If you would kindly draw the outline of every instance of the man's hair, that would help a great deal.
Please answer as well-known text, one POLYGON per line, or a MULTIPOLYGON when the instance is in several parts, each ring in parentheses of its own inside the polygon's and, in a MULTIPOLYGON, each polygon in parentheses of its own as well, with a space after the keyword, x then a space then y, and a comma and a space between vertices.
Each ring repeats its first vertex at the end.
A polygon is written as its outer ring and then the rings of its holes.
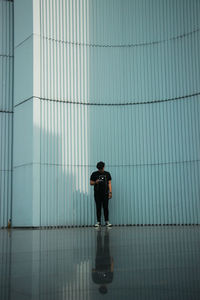
POLYGON ((105 163, 101 161, 99 162, 98 162, 96 166, 98 170, 102 170, 104 168, 105 164, 105 163))
POLYGON ((102 294, 106 294, 108 291, 107 287, 104 285, 103 285, 99 287, 99 292, 102 294))

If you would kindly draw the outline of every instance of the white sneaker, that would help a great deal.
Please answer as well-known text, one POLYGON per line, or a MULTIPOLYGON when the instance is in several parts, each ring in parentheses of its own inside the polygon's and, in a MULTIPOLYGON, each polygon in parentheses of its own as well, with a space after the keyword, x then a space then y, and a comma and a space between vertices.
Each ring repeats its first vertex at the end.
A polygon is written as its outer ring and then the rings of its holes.
POLYGON ((108 222, 110 221, 106 221, 106 225, 107 227, 111 227, 113 225, 108 222))
POLYGON ((99 223, 98 221, 95 225, 96 228, 100 227, 101 225, 100 221, 99 223))

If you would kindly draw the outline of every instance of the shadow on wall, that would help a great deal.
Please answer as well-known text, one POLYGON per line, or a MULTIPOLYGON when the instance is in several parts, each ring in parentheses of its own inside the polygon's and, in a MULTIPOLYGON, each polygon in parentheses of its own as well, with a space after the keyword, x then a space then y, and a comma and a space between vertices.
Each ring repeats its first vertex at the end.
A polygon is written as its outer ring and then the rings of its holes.
POLYGON ((199 172, 199 163, 196 159, 192 160, 186 157, 196 157, 198 148, 194 145, 191 151, 185 141, 192 141, 196 135, 190 136, 193 126, 197 126, 198 110, 199 104, 196 100, 192 103, 186 99, 185 103, 171 103, 166 106, 161 104, 158 110, 157 103, 153 106, 127 109, 126 114, 116 109, 112 111, 114 126, 120 116, 122 122, 115 137, 115 126, 109 127, 106 121, 99 124, 98 119, 98 112, 84 105, 81 117, 79 113, 81 109, 75 104, 47 102, 41 102, 40 152, 40 180, 41 196, 40 201, 41 213, 41 226, 82 226, 93 225, 95 220, 95 212, 93 196, 93 189, 89 184, 90 174, 95 168, 96 161, 104 160, 108 171, 110 171, 113 179, 113 198, 110 202, 110 221, 114 224, 198 224, 199 198, 198 184, 199 172), (126 118, 127 124, 133 120, 133 134, 130 139, 125 133, 126 123, 122 120, 126 118), (184 124, 188 129, 177 139, 178 134, 184 124), (148 127, 149 122, 153 122, 153 117, 157 124, 150 129, 148 127), (188 114, 188 118, 176 119, 178 114, 183 115, 188 114), (108 141, 110 137, 104 135, 105 131, 113 136, 112 141, 108 141), (172 131, 169 126, 169 121, 175 124, 172 131), (194 125, 189 121, 193 115, 194 125), (166 113, 169 119, 161 118, 166 113), (117 167, 114 163, 117 161, 121 162, 117 167), (113 163, 110 167, 106 161, 113 163), (165 131, 168 126, 169 131, 165 131), (182 151, 183 147, 187 148, 182 151))
MULTIPOLYGON (((89 120, 88 116, 82 116, 83 119, 78 118, 78 108, 73 104, 49 102, 45 101, 40 103, 41 113, 40 144, 40 165, 37 166, 40 168, 40 218, 41 226, 86 226, 93 225, 95 220, 93 191, 89 184, 90 178, 91 168, 88 164, 88 132, 89 126, 88 124, 89 120)), ((35 129, 39 129, 35 124, 35 129)))

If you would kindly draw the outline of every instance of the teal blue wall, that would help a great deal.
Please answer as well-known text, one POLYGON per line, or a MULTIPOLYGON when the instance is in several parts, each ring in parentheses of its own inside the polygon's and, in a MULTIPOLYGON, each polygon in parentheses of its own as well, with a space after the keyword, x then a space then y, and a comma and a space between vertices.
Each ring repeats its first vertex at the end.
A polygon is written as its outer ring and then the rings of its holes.
POLYGON ((11 209, 12 187, 12 139, 13 117, 13 3, 6 1, 0 1, 0 228, 7 226, 8 222, 11 217, 11 209))
POLYGON ((39 144, 39 141, 35 124, 39 111, 37 108, 37 99, 34 97, 37 90, 37 83, 39 79, 37 72, 37 64, 40 60, 37 54, 37 40, 35 36, 37 32, 37 15, 35 12, 37 1, 27 0, 16 0, 14 3, 14 63, 14 132, 13 145, 13 203, 12 226, 38 226, 40 218, 40 200, 39 196, 40 190, 38 186, 38 174, 39 169, 37 156, 39 144))
MULTIPOLYGON (((32 175, 27 178, 21 170, 16 177, 23 187, 24 177, 30 187, 32 200, 27 204, 26 197, 17 183, 14 204, 18 210, 13 212, 16 225, 39 226, 92 225, 95 221, 95 211, 92 188, 89 184, 90 173, 95 169, 96 161, 103 160, 113 177, 113 198, 110 202, 110 221, 114 224, 200 224, 199 185, 200 170, 199 165, 200 128, 199 124, 200 98, 199 80, 200 76, 200 26, 199 22, 200 2, 196 0, 190 1, 184 0, 168 1, 152 0, 148 1, 142 0, 77 0, 41 1, 37 0, 27 9, 32 17, 33 29, 29 23, 28 39, 21 37, 25 42, 16 49, 16 65, 22 64, 26 72, 31 59, 24 63, 23 57, 33 56, 29 70, 33 85, 29 88, 29 80, 24 91, 22 84, 17 85, 15 90, 16 112, 29 105, 32 118, 27 119, 30 125, 31 141, 29 145, 32 156, 29 163, 32 175), (18 213, 21 208, 30 204, 32 208, 30 215, 26 215, 26 224, 18 213), (24 47, 29 47, 28 55, 24 47), (25 105, 22 100, 27 100, 25 105)), ((23 21, 22 12, 17 5, 21 5, 24 1, 18 0, 16 4, 16 37, 21 32, 19 18, 23 21)), ((18 137, 24 132, 19 128, 15 134, 19 148, 15 153, 16 163, 20 157, 20 145, 18 137)), ((24 168, 25 155, 19 163, 24 168)), ((24 25, 31 20, 24 17, 24 25)), ((21 74, 17 81, 22 83, 21 74)))

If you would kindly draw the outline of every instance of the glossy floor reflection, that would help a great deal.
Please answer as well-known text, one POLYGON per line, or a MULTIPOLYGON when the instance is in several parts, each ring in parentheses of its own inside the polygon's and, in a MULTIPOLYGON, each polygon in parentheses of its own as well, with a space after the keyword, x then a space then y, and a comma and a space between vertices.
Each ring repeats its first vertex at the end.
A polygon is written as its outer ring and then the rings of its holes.
POLYGON ((114 227, 108 230, 104 227, 100 230, 88 228, 42 230, 0 230, 0 300, 9 300, 41 299, 50 300, 72 300, 79 299, 84 300, 113 299, 117 300, 136 299, 160 299, 174 299, 187 300, 200 299, 200 258, 199 254, 200 244, 200 227, 114 227))

